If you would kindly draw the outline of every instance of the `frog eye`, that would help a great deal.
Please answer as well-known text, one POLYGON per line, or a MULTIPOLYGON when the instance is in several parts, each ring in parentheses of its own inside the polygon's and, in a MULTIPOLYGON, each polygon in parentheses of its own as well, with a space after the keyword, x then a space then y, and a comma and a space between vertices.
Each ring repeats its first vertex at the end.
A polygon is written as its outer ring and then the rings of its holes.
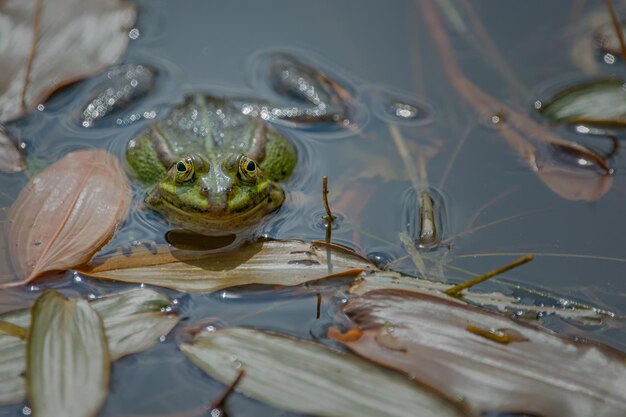
POLYGON ((243 180, 252 181, 256 179, 259 170, 257 165, 255 161, 245 156, 241 156, 239 163, 239 172, 243 180))
POLYGON ((177 181, 182 183, 188 181, 193 178, 194 172, 194 165, 191 157, 186 157, 181 159, 175 164, 176 178, 177 181))

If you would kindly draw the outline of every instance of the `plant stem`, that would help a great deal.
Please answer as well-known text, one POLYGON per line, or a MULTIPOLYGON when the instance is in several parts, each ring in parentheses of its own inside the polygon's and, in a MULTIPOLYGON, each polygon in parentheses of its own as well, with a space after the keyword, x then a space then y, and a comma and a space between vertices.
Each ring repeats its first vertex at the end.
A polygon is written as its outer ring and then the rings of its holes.
POLYGON ((459 284, 447 289, 447 290, 443 292, 447 295, 454 297, 459 296, 462 291, 489 279, 495 276, 503 273, 528 262, 533 260, 534 256, 531 254, 529 254, 513 262, 502 267, 489 272, 459 284))

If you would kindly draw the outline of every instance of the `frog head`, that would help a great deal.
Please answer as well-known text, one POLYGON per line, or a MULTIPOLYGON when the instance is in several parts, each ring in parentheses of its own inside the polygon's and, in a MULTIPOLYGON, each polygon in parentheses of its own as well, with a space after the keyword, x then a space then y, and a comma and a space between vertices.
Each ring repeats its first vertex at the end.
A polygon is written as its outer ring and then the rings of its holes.
POLYGON ((175 161, 169 168, 165 176, 149 191, 146 202, 151 208, 162 213, 168 220, 189 230, 208 235, 218 235, 241 232, 258 222, 264 216, 280 207, 284 199, 284 192, 278 184, 268 178, 254 160, 245 155, 228 154, 218 156, 213 163, 200 154, 187 154, 175 161))

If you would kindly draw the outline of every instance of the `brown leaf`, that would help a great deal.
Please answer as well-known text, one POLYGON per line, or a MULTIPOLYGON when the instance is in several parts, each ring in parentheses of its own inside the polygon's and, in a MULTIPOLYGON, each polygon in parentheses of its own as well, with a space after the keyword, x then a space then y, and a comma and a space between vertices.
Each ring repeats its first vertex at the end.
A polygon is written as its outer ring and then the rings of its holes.
POLYGON ((353 299, 344 307, 344 311, 362 330, 360 336, 353 331, 345 338, 337 332, 328 332, 358 354, 376 362, 404 372, 417 379, 431 384, 447 392, 467 399, 470 405, 480 411, 501 411, 520 412, 546 416, 594 417, 626 416, 626 394, 623 388, 626 381, 626 364, 624 355, 607 347, 591 343, 573 342, 538 327, 512 320, 503 315, 486 311, 454 300, 443 300, 439 297, 400 290, 377 290, 353 299))
POLYGON ((25 168, 24 161, 21 154, 4 129, 0 125, 0 173, 13 173, 23 171, 25 168))
POLYGON ((509 126, 502 126, 500 132, 507 141, 525 160, 529 167, 548 188, 561 197, 569 200, 598 201, 609 191, 613 183, 612 170, 600 156, 578 144, 570 143, 552 135, 544 135, 541 140, 531 141, 509 126))
POLYGON ((251 243, 228 253, 193 251, 171 250, 166 246, 160 246, 156 255, 146 250, 138 250, 130 256, 117 254, 99 264, 93 263, 79 270, 90 277, 133 283, 144 283, 189 292, 207 292, 240 285, 257 284, 290 286, 331 276, 346 275, 357 276, 361 271, 376 269, 369 261, 342 247, 331 245, 330 252, 332 268, 328 268, 326 245, 319 243, 308 244, 298 241, 268 241, 251 243))
POLYGON ((136 15, 135 6, 123 0, 7 0, 0 3, 0 31, 3 35, 0 50, 2 69, 0 73, 0 121, 8 121, 19 117, 43 101, 58 88, 88 76, 116 62, 125 50, 129 40, 128 31, 134 23, 136 15))
POLYGON ((32 178, 13 204, 8 214, 7 229, 9 251, 16 273, 24 280, 10 285, 24 284, 49 271, 64 270, 89 261, 93 254, 108 241, 121 221, 125 218, 130 204, 131 192, 128 180, 116 157, 103 150, 83 150, 70 153, 32 178))

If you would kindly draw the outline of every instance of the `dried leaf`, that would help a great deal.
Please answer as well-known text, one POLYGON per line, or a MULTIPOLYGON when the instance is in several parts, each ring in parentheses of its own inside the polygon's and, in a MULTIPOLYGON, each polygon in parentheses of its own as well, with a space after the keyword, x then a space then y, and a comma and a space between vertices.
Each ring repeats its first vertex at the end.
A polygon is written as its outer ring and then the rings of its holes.
POLYGON ((64 299, 57 291, 46 291, 35 303, 32 310, 32 322, 27 343, 27 370, 26 375, 28 386, 29 402, 35 416, 42 417, 49 416, 82 417, 95 416, 102 406, 107 395, 110 372, 110 358, 102 320, 85 299, 64 299))
POLYGON ((156 254, 142 249, 129 256, 117 254, 99 264, 94 262, 79 270, 83 273, 94 278, 136 283, 144 283, 189 292, 208 292, 234 286, 252 284, 281 285, 291 286, 331 276, 344 275, 356 276, 360 271, 375 269, 371 263, 350 250, 334 245, 329 246, 332 269, 328 267, 326 245, 319 243, 306 244, 298 241, 267 241, 252 243, 241 247, 237 250, 225 253, 194 251, 171 250, 165 246, 160 246, 156 254))
MULTIPOLYGON (((568 307, 549 306, 543 303, 539 306, 531 304, 524 304, 519 297, 510 296, 499 292, 478 292, 467 290, 462 292, 458 300, 480 306, 495 308, 499 311, 513 313, 532 311, 538 313, 551 314, 586 325, 598 325, 604 318, 616 316, 612 312, 589 306, 579 304, 573 301, 543 293, 537 294, 533 291, 517 286, 517 292, 525 293, 532 297, 538 295, 543 298, 558 300, 568 307)), ((411 277, 391 271, 378 271, 370 274, 362 274, 351 286, 349 291, 353 296, 362 295, 371 291, 385 289, 406 290, 428 294, 450 300, 450 298, 442 293, 453 286, 449 284, 411 277)))
MULTIPOLYGON (((24 399, 26 390, 23 375, 25 371, 25 351, 26 343, 23 339, 5 334, 0 331, 0 405, 5 404, 18 403, 24 399)), ((1 320, 23 327, 27 327, 30 320, 30 315, 19 313, 10 313, 0 317, 1 320)))
POLYGON ((460 416, 469 414, 460 404, 446 398, 427 385, 420 385, 395 373, 391 373, 358 358, 309 341, 300 340, 265 332, 240 328, 232 328, 213 331, 204 331, 197 335, 192 343, 180 345, 184 354, 211 376, 226 384, 232 383, 242 368, 246 373, 236 389, 251 397, 279 408, 301 413, 323 416, 373 416, 460 416))
POLYGON ((3 70, 0 74, 0 121, 7 121, 20 117, 43 101, 58 88, 88 76, 116 62, 125 50, 129 42, 128 31, 135 22, 136 10, 132 4, 123 0, 6 0, 0 4, 0 30, 2 34, 0 45, 0 54, 3 64, 3 70))
POLYGON ((539 108, 539 112, 550 121, 556 123, 577 124, 618 128, 626 128, 626 92, 624 80, 615 78, 604 78, 575 85, 560 91, 548 100, 539 108))
POLYGON ((107 242, 126 215, 130 204, 131 192, 126 174, 115 156, 103 150, 81 150, 69 154, 32 178, 20 194, 9 211, 7 226, 9 252, 16 272, 23 280, 9 285, 22 285, 49 271, 64 270, 89 261, 93 254, 107 242))
POLYGON ((601 345, 567 340, 536 326, 514 321, 505 316, 456 302, 410 291, 392 290, 378 290, 353 299, 344 308, 344 312, 363 330, 347 339, 334 331, 330 334, 360 355, 376 362, 404 372, 415 378, 467 399, 470 405, 480 411, 505 411, 529 413, 534 415, 583 417, 590 416, 622 416, 626 414, 626 394, 623 389, 626 379, 626 362, 623 354, 601 345))
MULTIPOLYGON (((116 360, 126 355, 142 351, 151 347, 159 337, 167 334, 178 323, 179 317, 165 312, 170 303, 169 299, 153 291, 144 289, 137 289, 100 298, 91 302, 92 307, 102 319, 106 333, 111 360, 116 360)), ((26 393, 24 380, 22 376, 26 370, 25 353, 25 341, 19 338, 5 334, 0 330, 0 404, 7 404, 18 403, 24 400, 26 393)), ((29 327, 31 318, 30 311, 25 309, 0 316, 0 320, 19 326, 25 329, 29 327)))
POLYGON ((0 125, 0 173, 13 173, 23 171, 25 168, 23 157, 5 130, 0 125))

